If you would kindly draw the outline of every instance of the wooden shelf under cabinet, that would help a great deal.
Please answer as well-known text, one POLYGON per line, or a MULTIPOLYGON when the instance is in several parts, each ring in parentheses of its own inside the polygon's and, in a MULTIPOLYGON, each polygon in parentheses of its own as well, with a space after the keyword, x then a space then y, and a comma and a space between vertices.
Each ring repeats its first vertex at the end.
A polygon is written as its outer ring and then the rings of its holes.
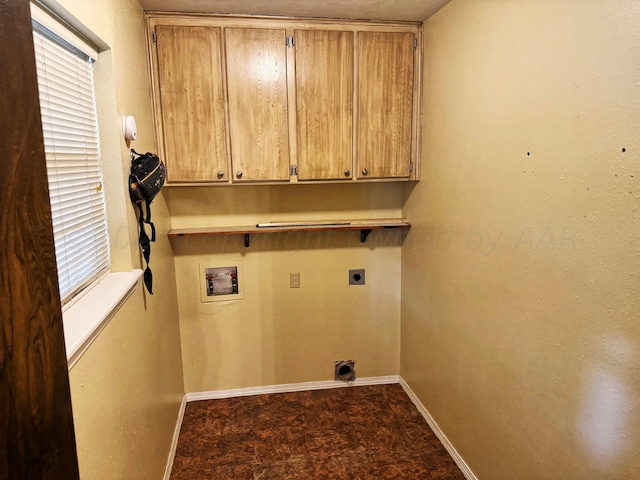
POLYGON ((168 238, 174 238, 196 236, 225 235, 245 235, 245 247, 250 247, 250 235, 255 234, 262 234, 292 232, 304 232, 350 230, 360 230, 361 234, 360 240, 364 243, 372 230, 385 229, 398 229, 407 231, 412 227, 409 223, 401 219, 386 219, 380 220, 351 221, 347 220, 330 222, 316 222, 312 221, 306 222, 282 222, 249 226, 214 227, 173 229, 168 232, 168 238))

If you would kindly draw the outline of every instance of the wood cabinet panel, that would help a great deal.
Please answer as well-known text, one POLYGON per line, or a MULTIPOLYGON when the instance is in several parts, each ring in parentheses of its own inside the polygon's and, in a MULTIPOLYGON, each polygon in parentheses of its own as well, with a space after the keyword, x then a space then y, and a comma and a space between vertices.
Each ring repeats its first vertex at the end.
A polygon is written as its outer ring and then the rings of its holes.
POLYGON ((410 173, 413 103, 414 60, 414 33, 370 32, 358 32, 358 122, 356 175, 358 179, 369 178, 380 178, 409 177, 410 173))
POLYGON ((421 96, 422 32, 419 24, 382 22, 283 18, 225 17, 219 16, 150 14, 147 19, 152 36, 149 40, 157 141, 160 152, 167 165, 169 184, 256 183, 380 181, 419 179, 421 96))
POLYGON ((210 27, 172 26, 156 26, 157 44, 158 78, 164 146, 164 159, 167 165, 168 182, 190 181, 226 181, 229 175, 227 158, 225 104, 223 85, 221 38, 221 29, 210 27))
POLYGON ((287 87, 286 34, 285 30, 227 28, 225 32, 229 113, 229 123, 233 178, 234 182, 249 181, 289 181, 289 147, 287 87))
POLYGON ((298 180, 340 179, 351 178, 353 142, 353 31, 295 30, 296 108, 296 127, 298 180))

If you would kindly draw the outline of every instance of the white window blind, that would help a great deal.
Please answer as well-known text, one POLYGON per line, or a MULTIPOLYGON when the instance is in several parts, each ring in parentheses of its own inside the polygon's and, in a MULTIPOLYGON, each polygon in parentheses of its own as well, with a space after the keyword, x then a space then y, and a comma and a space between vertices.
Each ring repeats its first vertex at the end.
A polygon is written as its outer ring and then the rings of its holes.
POLYGON ((63 303, 94 281, 108 269, 110 264, 108 235, 100 156, 99 139, 93 77, 93 59, 74 46, 34 20, 34 40, 43 130, 60 292, 63 303))

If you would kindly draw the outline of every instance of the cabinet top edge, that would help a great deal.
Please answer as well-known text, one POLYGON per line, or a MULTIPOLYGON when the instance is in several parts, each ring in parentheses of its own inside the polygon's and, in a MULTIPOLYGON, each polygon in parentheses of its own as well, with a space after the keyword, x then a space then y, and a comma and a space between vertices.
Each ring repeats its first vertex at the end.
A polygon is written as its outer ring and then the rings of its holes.
POLYGON ((235 20, 244 21, 259 20, 285 22, 290 22, 293 24, 303 24, 311 22, 316 25, 359 25, 364 27, 368 26, 372 27, 377 26, 399 26, 417 28, 422 26, 423 22, 415 21, 404 21, 361 19, 338 18, 322 17, 307 17, 264 15, 232 14, 221 14, 159 11, 145 11, 144 14, 148 21, 165 19, 186 21, 195 19, 228 21, 235 20))

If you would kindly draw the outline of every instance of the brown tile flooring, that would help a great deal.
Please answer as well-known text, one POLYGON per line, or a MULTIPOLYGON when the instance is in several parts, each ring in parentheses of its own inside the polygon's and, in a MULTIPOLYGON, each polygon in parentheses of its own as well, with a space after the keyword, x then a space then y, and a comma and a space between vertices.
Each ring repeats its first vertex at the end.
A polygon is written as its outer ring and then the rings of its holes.
POLYGON ((399 384, 387 385, 361 386, 290 393, 272 394, 193 402, 187 404, 179 438, 171 479, 267 479, 272 480, 295 479, 436 479, 465 480, 460 471, 399 384))

